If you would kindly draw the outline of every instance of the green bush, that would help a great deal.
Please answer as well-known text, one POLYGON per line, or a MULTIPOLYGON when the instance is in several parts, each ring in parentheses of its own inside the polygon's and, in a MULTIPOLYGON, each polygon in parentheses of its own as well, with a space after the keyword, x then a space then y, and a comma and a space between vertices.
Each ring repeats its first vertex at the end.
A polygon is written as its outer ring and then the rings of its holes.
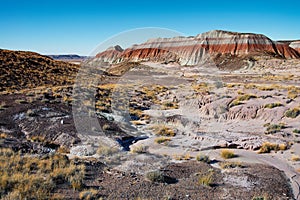
POLYGON ((293 133, 295 133, 299 134, 300 132, 300 130, 299 129, 295 129, 294 128, 293 133))
POLYGON ((209 156, 205 155, 202 155, 200 154, 196 156, 196 160, 201 162, 210 163, 210 161, 209 156))
POLYGON ((299 114, 300 116, 300 109, 298 108, 292 108, 294 109, 290 109, 285 112, 285 116, 289 118, 296 118, 299 114))
POLYGON ((286 128, 286 125, 283 123, 276 124, 272 124, 268 123, 269 124, 265 124, 264 127, 268 127, 267 128, 265 133, 267 134, 271 134, 281 131, 281 130, 286 128))
POLYGON ((146 178, 152 182, 165 182, 165 177, 161 171, 155 170, 157 171, 151 171, 146 174, 146 178))
POLYGON ((263 107, 271 109, 277 107, 283 106, 284 105, 278 102, 277 103, 273 103, 267 104, 263 107))
POLYGON ((238 100, 235 100, 231 102, 229 106, 230 108, 236 106, 244 104, 242 102, 238 100))
POLYGON ((257 96, 253 94, 246 94, 244 95, 238 96, 237 99, 239 101, 245 101, 255 98, 257 98, 257 96))

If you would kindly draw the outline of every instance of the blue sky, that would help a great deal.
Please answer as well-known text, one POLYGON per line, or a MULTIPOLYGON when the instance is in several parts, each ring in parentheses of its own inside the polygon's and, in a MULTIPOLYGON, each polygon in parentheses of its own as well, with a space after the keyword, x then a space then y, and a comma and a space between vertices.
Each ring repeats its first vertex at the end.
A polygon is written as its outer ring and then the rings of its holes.
POLYGON ((168 1, 159 0, 143 1, 97 1, 87 0, 83 1, 69 0, 53 0, 49 1, 45 0, 0 0, 0 48, 9 49, 35 51, 44 54, 53 54, 74 53, 82 55, 87 55, 101 43, 108 38, 120 32, 136 28, 147 27, 159 27, 172 29, 183 33, 186 35, 194 35, 211 30, 219 29, 232 31, 261 33, 266 35, 275 40, 284 39, 300 39, 300 1, 293 1, 289 0, 281 1, 276 0, 270 1, 255 0, 249 1, 196 1, 188 0, 180 1, 176 0, 168 1))

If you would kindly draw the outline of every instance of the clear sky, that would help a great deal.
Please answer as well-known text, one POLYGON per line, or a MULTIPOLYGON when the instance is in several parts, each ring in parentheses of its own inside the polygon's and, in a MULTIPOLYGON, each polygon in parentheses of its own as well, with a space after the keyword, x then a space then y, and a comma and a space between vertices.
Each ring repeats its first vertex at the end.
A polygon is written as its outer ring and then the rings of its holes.
POLYGON ((168 1, 161 0, 135 1, 127 0, 119 1, 109 0, 101 1, 83 0, 85 1, 66 0, 0 0, 0 48, 19 50, 26 50, 35 51, 44 54, 69 54, 73 53, 83 55, 87 55, 102 42, 111 36, 130 29, 145 27, 159 27, 172 29, 183 33, 187 35, 194 35, 211 30, 219 29, 232 31, 262 33, 275 40, 284 39, 300 39, 300 0, 285 0, 281 1, 277 0, 270 1, 257 0, 241 1, 186 0, 180 1, 176 0, 168 1))

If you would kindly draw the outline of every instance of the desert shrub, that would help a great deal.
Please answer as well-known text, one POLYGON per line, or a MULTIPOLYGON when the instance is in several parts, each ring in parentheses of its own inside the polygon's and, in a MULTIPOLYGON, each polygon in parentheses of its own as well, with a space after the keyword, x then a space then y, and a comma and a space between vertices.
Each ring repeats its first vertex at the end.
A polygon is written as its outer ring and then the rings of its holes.
POLYGON ((163 102, 162 108, 163 110, 178 109, 179 105, 178 107, 178 103, 172 102, 165 102, 164 104, 163 102))
POLYGON ((44 98, 40 101, 43 103, 50 103, 50 100, 45 98, 44 98))
POLYGON ((275 103, 273 103, 267 104, 263 107, 271 109, 277 107, 283 106, 284 105, 279 102, 275 103))
POLYGON ((253 197, 252 200, 267 200, 269 198, 262 196, 256 196, 258 197, 253 197))
POLYGON ((264 142, 258 152, 259 153, 270 153, 272 151, 277 151, 282 150, 282 151, 287 149, 287 145, 285 144, 278 144, 267 142, 265 142, 265 144, 264 142))
POLYGON ((239 101, 245 101, 255 98, 257 98, 257 96, 253 94, 243 94, 245 95, 238 96, 237 99, 239 101))
POLYGON ((171 141, 171 139, 167 137, 159 137, 154 140, 154 141, 159 144, 167 143, 167 142, 171 141))
POLYGON ((118 148, 114 147, 112 147, 104 145, 99 145, 98 149, 97 150, 97 154, 104 156, 112 155, 113 154, 118 152, 119 150, 118 148))
POLYGON ((238 95, 242 95, 245 94, 242 90, 238 90, 237 93, 238 95))
POLYGON ((182 158, 184 159, 182 160, 189 160, 193 157, 188 153, 184 154, 182 158))
POLYGON ((102 130, 106 131, 111 129, 111 126, 109 124, 105 124, 102 126, 102 130))
POLYGON ((293 88, 292 88, 288 90, 287 97, 290 99, 294 99, 298 97, 298 93, 297 89, 293 88))
POLYGON ((64 200, 65 198, 65 196, 63 194, 59 193, 55 193, 51 196, 50 200, 64 200))
POLYGON ((155 170, 157 171, 151 171, 147 173, 146 174, 146 178, 152 182, 165 182, 165 177, 161 171, 155 170))
POLYGON ((68 180, 70 184, 74 190, 78 190, 82 189, 83 185, 83 178, 80 177, 83 175, 76 173, 75 174, 69 177, 68 180))
POLYGON ((42 143, 46 141, 45 137, 40 135, 34 135, 30 137, 30 140, 33 142, 38 142, 42 143))
POLYGON ((235 155, 233 150, 223 149, 220 154, 222 158, 227 159, 233 158, 237 156, 235 155))
POLYGON ((38 115, 35 110, 29 109, 28 111, 27 109, 26 115, 29 117, 33 117, 38 116, 38 115))
POLYGON ((214 87, 218 89, 221 88, 222 88, 226 85, 224 83, 220 81, 216 81, 215 83, 214 81, 214 87))
POLYGON ((155 125, 157 126, 153 126, 152 129, 153 129, 155 134, 161 136, 174 136, 176 135, 175 131, 171 128, 165 125, 155 125))
POLYGON ((235 83, 226 83, 226 87, 229 88, 233 88, 239 85, 235 83))
POLYGON ((267 128, 265 132, 267 134, 271 134, 276 133, 280 131, 281 131, 281 130, 286 128, 286 125, 284 123, 274 124, 270 124, 268 123, 264 125, 264 127, 268 127, 267 128))
POLYGON ((201 162, 210 163, 210 159, 209 156, 200 154, 199 153, 196 157, 196 160, 201 162))
POLYGON ((19 99, 15 100, 15 103, 20 104, 27 104, 28 102, 26 100, 22 99, 19 99))
POLYGON ((300 130, 299 129, 295 129, 294 128, 293 133, 295 133, 299 134, 300 132, 300 130))
POLYGON ((278 146, 280 151, 281 150, 282 151, 287 150, 287 145, 285 144, 279 144, 278 146))
POLYGON ((222 162, 221 164, 220 162, 220 167, 223 169, 238 168, 243 168, 244 166, 239 162, 222 162))
POLYGON ((5 133, 0 133, 0 139, 4 139, 8 137, 9 136, 5 133))
POLYGON ((57 150, 58 153, 62 154, 66 154, 70 153, 70 149, 68 147, 64 146, 60 146, 57 150))
POLYGON ((208 87, 208 83, 203 82, 198 84, 192 85, 192 88, 195 90, 193 91, 199 92, 206 91, 208 87))
MULTIPOLYGON (((72 186, 73 181, 76 180, 76 182, 81 184, 80 187, 81 188, 85 170, 83 165, 76 165, 65 156, 59 154, 55 154, 41 159, 40 158, 13 152, 11 149, 0 149, 0 196, 4 198, 23 199, 49 199, 53 190, 60 184, 64 183, 72 186)), ((75 189, 79 189, 79 187, 72 187, 75 189)))
POLYGON ((182 160, 182 155, 178 155, 176 154, 172 156, 174 157, 173 158, 176 160, 182 160))
POLYGON ((244 104, 240 101, 236 99, 237 100, 233 100, 229 105, 230 108, 236 106, 244 104))
POLYGON ((267 143, 263 143, 261 147, 262 148, 260 148, 258 153, 269 153, 273 150, 278 150, 278 146, 275 144, 271 144, 273 143, 265 142, 267 143))
POLYGON ((291 160, 295 162, 300 161, 300 157, 297 155, 293 155, 291 158, 291 160))
POLYGON ((144 115, 142 110, 130 108, 129 111, 130 115, 132 120, 137 120, 141 119, 144 115))
POLYGON ((169 184, 176 183, 177 181, 177 179, 166 175, 162 172, 158 170, 154 170, 156 171, 151 171, 146 173, 145 175, 146 179, 152 182, 165 183, 169 184))
POLYGON ((259 97, 263 98, 262 99, 272 98, 272 95, 264 95, 259 97))
POLYGON ((9 107, 7 105, 5 102, 1 102, 0 107, 0 111, 3 110, 4 110, 9 107))
POLYGON ((98 191, 94 189, 90 189, 88 190, 84 190, 79 193, 79 198, 83 200, 92 200, 97 199, 98 195, 98 191))
POLYGON ((214 172, 213 170, 209 170, 206 174, 203 174, 199 177, 198 182, 200 185, 209 186, 211 186, 213 182, 213 178, 214 172))
POLYGON ((147 153, 147 147, 143 146, 144 145, 140 145, 138 146, 131 146, 130 148, 130 152, 133 153, 142 154, 143 153, 147 153))
POLYGON ((300 109, 298 108, 292 108, 294 109, 290 109, 286 111, 284 115, 289 118, 295 118, 300 115, 300 109))
POLYGON ((132 122, 131 120, 131 123, 137 126, 141 125, 145 125, 145 122, 137 120, 133 120, 132 122))
MULTIPOLYGON (((67 104, 71 104, 73 100, 73 98, 68 96, 63 96, 63 100, 62 98, 63 102, 65 102, 67 104)), ((46 100, 46 99, 45 98, 45 100, 46 100)))
POLYGON ((258 89, 264 91, 271 91, 275 89, 276 89, 276 85, 262 85, 264 86, 259 86, 258 89))

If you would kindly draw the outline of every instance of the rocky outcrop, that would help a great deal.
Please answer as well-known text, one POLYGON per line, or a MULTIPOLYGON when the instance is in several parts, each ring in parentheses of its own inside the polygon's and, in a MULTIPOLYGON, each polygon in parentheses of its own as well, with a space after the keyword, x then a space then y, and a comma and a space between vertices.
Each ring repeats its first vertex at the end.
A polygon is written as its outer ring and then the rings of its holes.
POLYGON ((177 62, 182 65, 195 65, 212 60, 223 55, 230 55, 238 57, 242 57, 254 55, 269 55, 280 58, 300 58, 300 54, 286 43, 273 41, 267 37, 261 34, 231 32, 216 30, 197 35, 194 37, 186 37, 162 38, 150 39, 144 43, 122 50, 114 48, 110 48, 103 52, 99 53, 96 57, 100 60, 111 63, 118 63, 126 61, 152 61, 177 62))
POLYGON ((118 58, 122 57, 121 56, 121 54, 124 50, 118 45, 115 45, 117 46, 110 47, 106 50, 105 51, 98 54, 97 55, 96 57, 101 58, 103 62, 110 62, 108 63, 118 62, 118 58))
POLYGON ((289 46, 294 49, 300 54, 300 41, 295 41, 291 42, 289 46))

